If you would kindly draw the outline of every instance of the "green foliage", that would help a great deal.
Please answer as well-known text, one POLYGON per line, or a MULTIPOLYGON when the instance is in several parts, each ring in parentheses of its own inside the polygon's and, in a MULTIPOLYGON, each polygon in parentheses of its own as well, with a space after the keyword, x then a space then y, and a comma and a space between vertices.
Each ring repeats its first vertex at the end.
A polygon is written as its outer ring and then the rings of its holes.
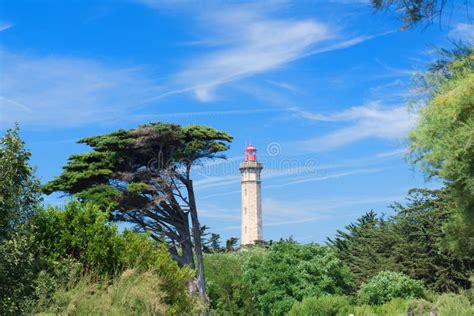
POLYGON ((28 305, 26 298, 31 296, 34 292, 33 280, 38 272, 39 259, 35 256, 35 251, 38 245, 35 241, 33 236, 23 234, 16 232, 10 236, 10 239, 0 244, 0 314, 5 315, 9 315, 22 314, 23 310, 27 309, 28 305))
POLYGON ((50 207, 45 210, 39 211, 33 218, 31 222, 32 228, 32 233, 36 239, 43 247, 43 253, 46 258, 53 261, 63 258, 71 258, 81 263, 86 271, 93 270, 100 274, 106 273, 113 275, 118 268, 121 238, 118 233, 116 226, 107 222, 107 214, 101 211, 98 206, 91 204, 82 204, 78 202, 70 202, 62 209, 54 207, 50 207))
POLYGON ((354 277, 356 285, 359 286, 373 276, 384 269, 390 269, 392 262, 391 258, 393 246, 397 240, 393 236, 391 223, 378 216, 375 212, 369 211, 357 220, 356 223, 351 223, 345 227, 346 231, 337 230, 334 240, 329 239, 329 244, 333 246, 337 255, 350 269, 354 277))
POLYGON ((196 125, 182 126, 160 122, 142 125, 130 130, 119 130, 112 133, 85 138, 79 141, 91 147, 92 151, 71 155, 61 174, 43 187, 43 191, 48 194, 59 191, 74 195, 81 201, 93 202, 104 210, 111 210, 109 214, 113 220, 124 221, 134 224, 137 229, 150 232, 153 239, 168 242, 170 252, 180 264, 194 267, 194 257, 197 262, 200 293, 203 293, 202 257, 200 229, 195 200, 193 183, 190 177, 192 166, 206 159, 224 157, 218 153, 227 150, 232 138, 229 134, 209 127, 196 125), (192 225, 188 225, 190 216, 192 225))
POLYGON ((190 303, 185 310, 177 310, 167 302, 166 293, 163 291, 166 287, 166 281, 156 274, 149 272, 140 272, 136 270, 126 270, 118 277, 114 279, 112 283, 108 280, 94 280, 94 278, 85 277, 72 288, 68 290, 60 289, 54 295, 54 302, 48 308, 37 310, 39 315, 56 315, 60 314, 75 315, 181 315, 185 313, 198 312, 198 306, 192 306, 190 303))
POLYGON ((410 302, 411 301, 399 298, 396 298, 382 305, 369 305, 363 304, 365 305, 355 306, 353 314, 360 316, 374 316, 378 315, 383 316, 381 315, 400 316, 406 316, 408 308, 410 302))
POLYGON ((206 279, 206 286, 211 306, 211 310, 218 315, 226 314, 233 315, 251 315, 256 314, 256 310, 251 291, 250 284, 244 279, 243 272, 243 266, 246 259, 249 255, 249 251, 245 252, 214 253, 204 256, 206 279))
POLYGON ((186 283, 191 279, 192 275, 188 268, 180 269, 170 256, 165 246, 150 239, 149 235, 141 234, 127 230, 120 234, 115 224, 108 222, 108 215, 97 206, 89 203, 83 204, 76 202, 72 202, 67 204, 63 210, 51 207, 46 210, 37 213, 32 220, 33 234, 38 242, 43 246, 42 256, 52 261, 71 258, 81 263, 84 270, 99 274, 112 276, 127 268, 134 268, 144 271, 150 271, 158 275, 166 284, 164 295, 170 305, 176 304, 176 308, 180 309, 190 302, 187 293, 186 283))
POLYGON ((153 171, 182 164, 186 165, 202 159, 216 157, 217 153, 228 149, 227 143, 233 139, 228 134, 206 126, 193 125, 182 127, 178 125, 165 123, 151 123, 129 130, 119 130, 112 133, 85 138, 78 141, 92 147, 92 151, 84 153, 71 155, 68 162, 63 168, 63 173, 52 181, 46 184, 43 189, 45 193, 60 191, 74 194, 82 200, 93 202, 105 209, 110 208, 124 212, 138 208, 149 210, 155 201, 143 195, 158 189, 153 181, 160 176, 153 171))
POLYGON ((372 278, 366 283, 362 285, 358 293, 358 301, 363 304, 380 305, 395 298, 419 298, 424 296, 425 289, 422 282, 410 278, 403 274, 387 271, 383 271, 372 278))
POLYGON ((451 294, 453 293, 449 293, 440 295, 434 304, 435 309, 439 312, 438 316, 448 316, 452 315, 461 316, 472 316, 474 313, 474 306, 472 306, 467 298, 461 295, 451 294))
POLYGON ((189 268, 180 269, 176 262, 172 260, 165 246, 154 241, 147 235, 129 231, 119 233, 116 225, 107 221, 107 214, 94 205, 71 202, 62 209, 52 207, 37 212, 14 237, 1 245, 0 250, 4 255, 0 257, 0 314, 13 314, 24 313, 34 306, 48 306, 51 302, 53 293, 59 288, 65 291, 77 280, 75 271, 95 275, 106 280, 128 268, 132 268, 145 273, 151 273, 162 281, 161 296, 164 303, 168 305, 170 311, 178 313, 189 311, 194 302, 187 292, 187 283, 192 279, 192 272, 189 268))
POLYGON ((270 246, 268 250, 251 253, 244 264, 244 278, 250 285, 258 310, 264 314, 270 314, 281 315, 289 311, 294 303, 301 300, 305 297, 318 296, 326 294, 345 294, 351 291, 351 275, 329 247, 325 247, 314 244, 300 245, 289 242, 278 242, 270 246))
POLYGON ((399 203, 392 206, 396 213, 392 220, 393 224, 393 234, 398 240, 390 250, 394 259, 396 271, 402 272, 416 279, 422 280, 432 290, 439 292, 459 291, 472 286, 469 279, 470 269, 473 262, 473 258, 463 254, 455 253, 442 246, 446 235, 443 225, 452 218, 452 211, 448 202, 449 198, 445 190, 410 190, 406 206, 399 203))
POLYGON ((451 248, 472 254, 474 253, 474 143, 473 139, 474 129, 474 52, 472 48, 467 54, 457 55, 445 65, 442 72, 432 71, 425 76, 427 82, 435 87, 431 94, 427 103, 420 111, 417 125, 409 134, 411 158, 411 163, 417 165, 425 172, 428 177, 438 177, 446 182, 452 201, 451 208, 458 213, 453 217, 454 221, 448 227, 451 248))
POLYGON ((0 140, 0 242, 4 239, 32 214, 37 206, 40 199, 39 194, 40 188, 39 181, 34 177, 32 168, 29 164, 29 160, 31 155, 30 151, 26 150, 24 146, 24 142, 20 139, 18 124, 15 128, 7 130, 5 134, 0 140))
POLYGON ((348 297, 342 296, 333 295, 331 296, 326 296, 305 298, 302 302, 298 302, 294 304, 288 314, 290 316, 345 316, 349 315, 350 311, 352 310, 351 303, 348 297))
POLYGON ((385 270, 402 272, 415 279, 422 280, 430 289, 438 292, 449 291, 458 291, 470 287, 469 274, 473 261, 472 257, 447 250, 442 244, 446 234, 443 226, 445 222, 450 220, 451 214, 445 191, 416 189, 409 192, 406 203, 395 203, 392 207, 395 212, 393 216, 387 219, 380 218, 373 211, 364 215, 353 224, 346 226, 346 231, 339 231, 334 239, 329 241, 336 251, 337 255, 350 269, 354 275, 358 286, 379 272, 385 270))

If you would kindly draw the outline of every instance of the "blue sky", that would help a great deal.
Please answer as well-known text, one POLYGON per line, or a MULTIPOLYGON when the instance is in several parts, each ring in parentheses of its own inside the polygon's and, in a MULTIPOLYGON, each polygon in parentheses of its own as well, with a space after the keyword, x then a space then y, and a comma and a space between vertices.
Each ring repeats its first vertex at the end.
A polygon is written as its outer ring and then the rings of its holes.
MULTIPOLYGON (((450 47, 450 40, 474 41, 474 28, 461 8, 454 8, 448 18, 428 28, 419 27, 402 32, 397 14, 388 12, 374 13, 366 1, 340 1, 201 2, 144 0, 140 1, 50 1, 2 1, 0 14, 0 128, 2 132, 18 121, 40 178, 44 182, 58 175, 69 154, 86 151, 87 147, 74 143, 78 139, 154 121, 209 125, 229 132, 234 138, 227 160, 204 164, 193 170, 201 221, 224 238, 240 235, 240 177, 238 169, 246 143, 251 143, 258 148, 258 158, 264 165, 262 184, 265 240, 292 237, 301 242, 322 241, 370 209, 389 214, 388 204, 403 199, 408 189, 423 186, 434 187, 437 183, 425 183, 423 176, 404 161, 405 134, 416 121, 416 113, 408 112, 405 104, 408 97, 416 93, 411 84, 413 74, 424 70, 436 57, 434 47, 450 47)), ((45 202, 58 203, 57 197, 47 197, 45 202)))

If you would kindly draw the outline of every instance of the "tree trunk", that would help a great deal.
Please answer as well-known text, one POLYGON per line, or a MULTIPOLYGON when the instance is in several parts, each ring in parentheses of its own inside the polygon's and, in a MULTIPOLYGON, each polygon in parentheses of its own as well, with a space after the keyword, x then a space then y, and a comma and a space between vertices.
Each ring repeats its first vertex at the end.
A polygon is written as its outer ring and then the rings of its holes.
POLYGON ((199 295, 203 302, 207 304, 207 298, 205 290, 205 279, 203 261, 203 257, 201 235, 200 224, 198 219, 197 210, 193 187, 192 180, 187 180, 186 185, 188 192, 190 211, 192 223, 192 229, 194 242, 198 273, 198 285, 199 295))
POLYGON ((181 246, 183 253, 183 258, 187 265, 188 264, 193 270, 195 267, 193 252, 193 247, 190 234, 188 217, 186 213, 185 218, 185 229, 186 233, 184 236, 185 239, 181 241, 181 246))

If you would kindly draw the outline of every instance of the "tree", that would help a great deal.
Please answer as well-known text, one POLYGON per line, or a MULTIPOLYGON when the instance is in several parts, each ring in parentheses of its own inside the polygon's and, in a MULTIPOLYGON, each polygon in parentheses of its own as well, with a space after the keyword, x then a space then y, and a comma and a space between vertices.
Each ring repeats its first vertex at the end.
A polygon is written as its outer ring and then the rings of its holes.
POLYGON ((230 238, 226 240, 226 251, 234 251, 236 247, 237 243, 239 239, 235 237, 230 237, 230 238))
POLYGON ((25 148, 24 143, 20 138, 18 123, 13 129, 8 129, 5 134, 0 140, 0 242, 6 239, 10 233, 14 231, 16 227, 27 219, 34 211, 40 200, 40 186, 39 182, 34 176, 33 168, 29 164, 31 153, 25 148))
POLYGON ((403 274, 387 271, 382 271, 372 278, 366 283, 364 283, 358 293, 358 301, 363 304, 380 305, 395 298, 419 298, 424 296, 425 290, 422 281, 414 280, 403 274))
POLYGON ((474 50, 470 48, 455 52, 448 59, 434 65, 422 78, 422 82, 429 87, 426 104, 419 110, 419 117, 416 127, 409 133, 410 151, 410 162, 418 167, 430 178, 437 178, 443 180, 451 197, 452 207, 455 211, 447 230, 451 232, 448 236, 451 240, 451 248, 470 253, 474 253, 474 61, 474 50))
POLYGON ((175 124, 161 123, 151 123, 129 130, 119 130, 113 133, 86 138, 79 141, 92 147, 92 151, 70 156, 62 174, 44 186, 44 191, 48 193, 60 191, 74 195, 80 200, 93 202, 111 210, 111 219, 133 223, 139 229, 150 232, 154 240, 166 240, 169 244, 170 253, 182 265, 194 266, 193 249, 197 260, 198 278, 198 287, 200 295, 204 300, 204 273, 202 259, 201 227, 199 223, 196 202, 191 174, 192 166, 205 160, 222 157, 219 153, 228 149, 228 144, 233 138, 228 134, 206 126, 191 125, 183 127, 175 124), (191 232, 190 228, 188 214, 191 218, 191 232))
POLYGON ((392 264, 391 259, 391 249, 396 242, 396 238, 391 232, 391 228, 389 222, 380 217, 373 211, 369 211, 353 223, 345 226, 346 231, 338 230, 334 239, 328 238, 328 243, 334 248, 339 259, 343 261, 349 268, 354 276, 354 280, 358 286, 365 282, 380 271, 390 268, 392 264))
POLYGON ((403 31, 406 27, 410 27, 422 22, 432 23, 435 18, 437 17, 441 18, 444 11, 450 4, 452 9, 456 5, 463 5, 466 7, 466 11, 468 12, 469 4, 469 0, 461 0, 457 1, 453 0, 371 0, 372 7, 377 10, 389 9, 394 8, 396 12, 402 12, 402 20, 405 25, 401 27, 403 31))
POLYGON ((205 256, 206 281, 208 294, 210 299, 211 315, 224 315, 254 315, 258 314, 256 309, 255 304, 251 290, 251 284, 244 279, 244 271, 243 269, 245 261, 251 254, 248 252, 227 252, 213 253, 205 256))
POLYGON ((471 256, 455 253, 442 246, 446 233, 442 226, 449 220, 452 213, 449 201, 449 194, 444 190, 413 189, 409 191, 406 205, 395 203, 392 207, 396 213, 391 220, 393 227, 392 231, 399 241, 390 250, 397 271, 402 272, 413 278, 421 280, 431 289, 438 292, 458 292, 471 286, 469 278, 471 269, 474 261, 471 256))
POLYGON ((313 244, 301 245, 290 242, 278 242, 273 244, 268 249, 260 248, 255 248, 255 252, 247 259, 244 265, 244 281, 249 282, 259 313, 265 315, 283 315, 287 313, 295 302, 300 301, 305 297, 333 294, 341 295, 348 294, 352 288, 351 275, 349 271, 335 255, 330 247, 313 244))
POLYGON ((372 211, 364 215, 353 224, 346 226, 346 231, 338 231, 334 240, 329 239, 329 244, 335 248, 338 258, 346 264, 354 275, 356 283, 359 285, 381 271, 390 271, 401 272, 417 280, 421 280, 432 290, 439 292, 449 291, 458 292, 463 289, 470 287, 469 275, 474 262, 471 256, 450 251, 442 246, 446 233, 443 225, 449 220, 452 213, 449 200, 449 195, 443 190, 413 189, 409 191, 406 203, 395 203, 391 206, 395 212, 393 216, 385 220, 379 217, 372 211))

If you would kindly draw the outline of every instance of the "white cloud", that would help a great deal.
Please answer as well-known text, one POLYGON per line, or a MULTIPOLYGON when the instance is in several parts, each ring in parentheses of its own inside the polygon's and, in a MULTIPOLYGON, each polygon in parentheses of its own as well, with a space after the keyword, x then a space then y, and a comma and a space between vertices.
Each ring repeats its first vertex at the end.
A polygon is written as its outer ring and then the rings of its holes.
POLYGON ((109 66, 94 60, 70 57, 32 56, 18 54, 5 50, 0 50, 2 67, 0 93, 0 126, 16 121, 28 125, 55 127, 71 127, 102 122, 110 122, 126 117, 146 98, 162 90, 151 82, 139 68, 119 68, 109 66))
MULTIPOLYGON (((328 220, 336 218, 348 216, 347 209, 355 208, 350 214, 360 214, 361 206, 368 210, 382 204, 387 205, 404 198, 400 195, 388 195, 386 196, 337 196, 324 198, 300 200, 296 201, 293 199, 289 200, 269 198, 265 198, 262 202, 263 216, 264 216, 263 223, 264 227, 279 226, 289 226, 299 224, 328 220), (344 210, 343 214, 340 210, 344 210)), ((241 226, 235 225, 224 227, 224 230, 238 230, 241 226)), ((241 210, 232 210, 230 213, 234 214, 236 223, 241 210)), ((232 220, 231 216, 222 214, 222 219, 232 220)), ((221 212, 214 208, 216 214, 212 217, 217 218, 221 212)))
POLYGON ((13 25, 12 23, 6 22, 0 22, 0 32, 4 31, 11 28, 13 25))
POLYGON ((369 197, 331 197, 323 199, 313 200, 302 200, 298 201, 267 198, 262 201, 262 207, 264 215, 264 226, 274 226, 289 225, 329 219, 339 216, 338 210, 364 205, 370 208, 377 204, 384 203, 388 204, 403 198, 402 196, 394 195, 389 196, 369 197))
POLYGON ((198 58, 185 69, 176 75, 177 82, 185 86, 191 86, 196 98, 203 102, 213 99, 213 90, 222 84, 270 70, 281 66, 300 57, 315 43, 329 39, 331 35, 326 25, 310 20, 295 21, 291 20, 273 19, 266 17, 261 14, 238 9, 221 12, 209 16, 218 28, 226 30, 225 36, 230 36, 233 40, 220 49, 207 55, 198 58))
MULTIPOLYGON (((174 76, 175 88, 154 98, 157 99, 175 94, 186 93, 193 93, 196 98, 203 102, 215 99, 215 90, 220 86, 244 78, 279 68, 295 60, 311 55, 344 48, 358 44, 374 36, 358 36, 350 38, 339 33, 339 26, 335 26, 312 19, 291 19, 271 16, 276 10, 276 3, 267 4, 257 3, 249 3, 229 6, 212 4, 202 7, 194 8, 192 16, 197 20, 198 27, 208 32, 203 38, 197 41, 193 41, 193 45, 206 45, 212 51, 196 57, 174 76)), ((153 0, 141 1, 154 9, 161 9, 169 7, 169 3, 164 4, 153 0)), ((175 6, 183 4, 179 2, 175 6)))
POLYGON ((350 122, 350 126, 341 128, 328 134, 303 141, 300 143, 306 150, 316 152, 332 150, 357 141, 370 138, 376 138, 388 140, 399 140, 404 138, 406 134, 414 125, 416 121, 417 115, 408 111, 405 106, 387 108, 383 108, 379 102, 373 102, 366 105, 352 108, 348 110, 327 115, 309 112, 295 108, 291 109, 293 113, 302 118, 314 121, 329 122, 350 122))
POLYGON ((457 23, 454 27, 448 34, 451 38, 464 41, 468 44, 474 44, 474 24, 457 23))

